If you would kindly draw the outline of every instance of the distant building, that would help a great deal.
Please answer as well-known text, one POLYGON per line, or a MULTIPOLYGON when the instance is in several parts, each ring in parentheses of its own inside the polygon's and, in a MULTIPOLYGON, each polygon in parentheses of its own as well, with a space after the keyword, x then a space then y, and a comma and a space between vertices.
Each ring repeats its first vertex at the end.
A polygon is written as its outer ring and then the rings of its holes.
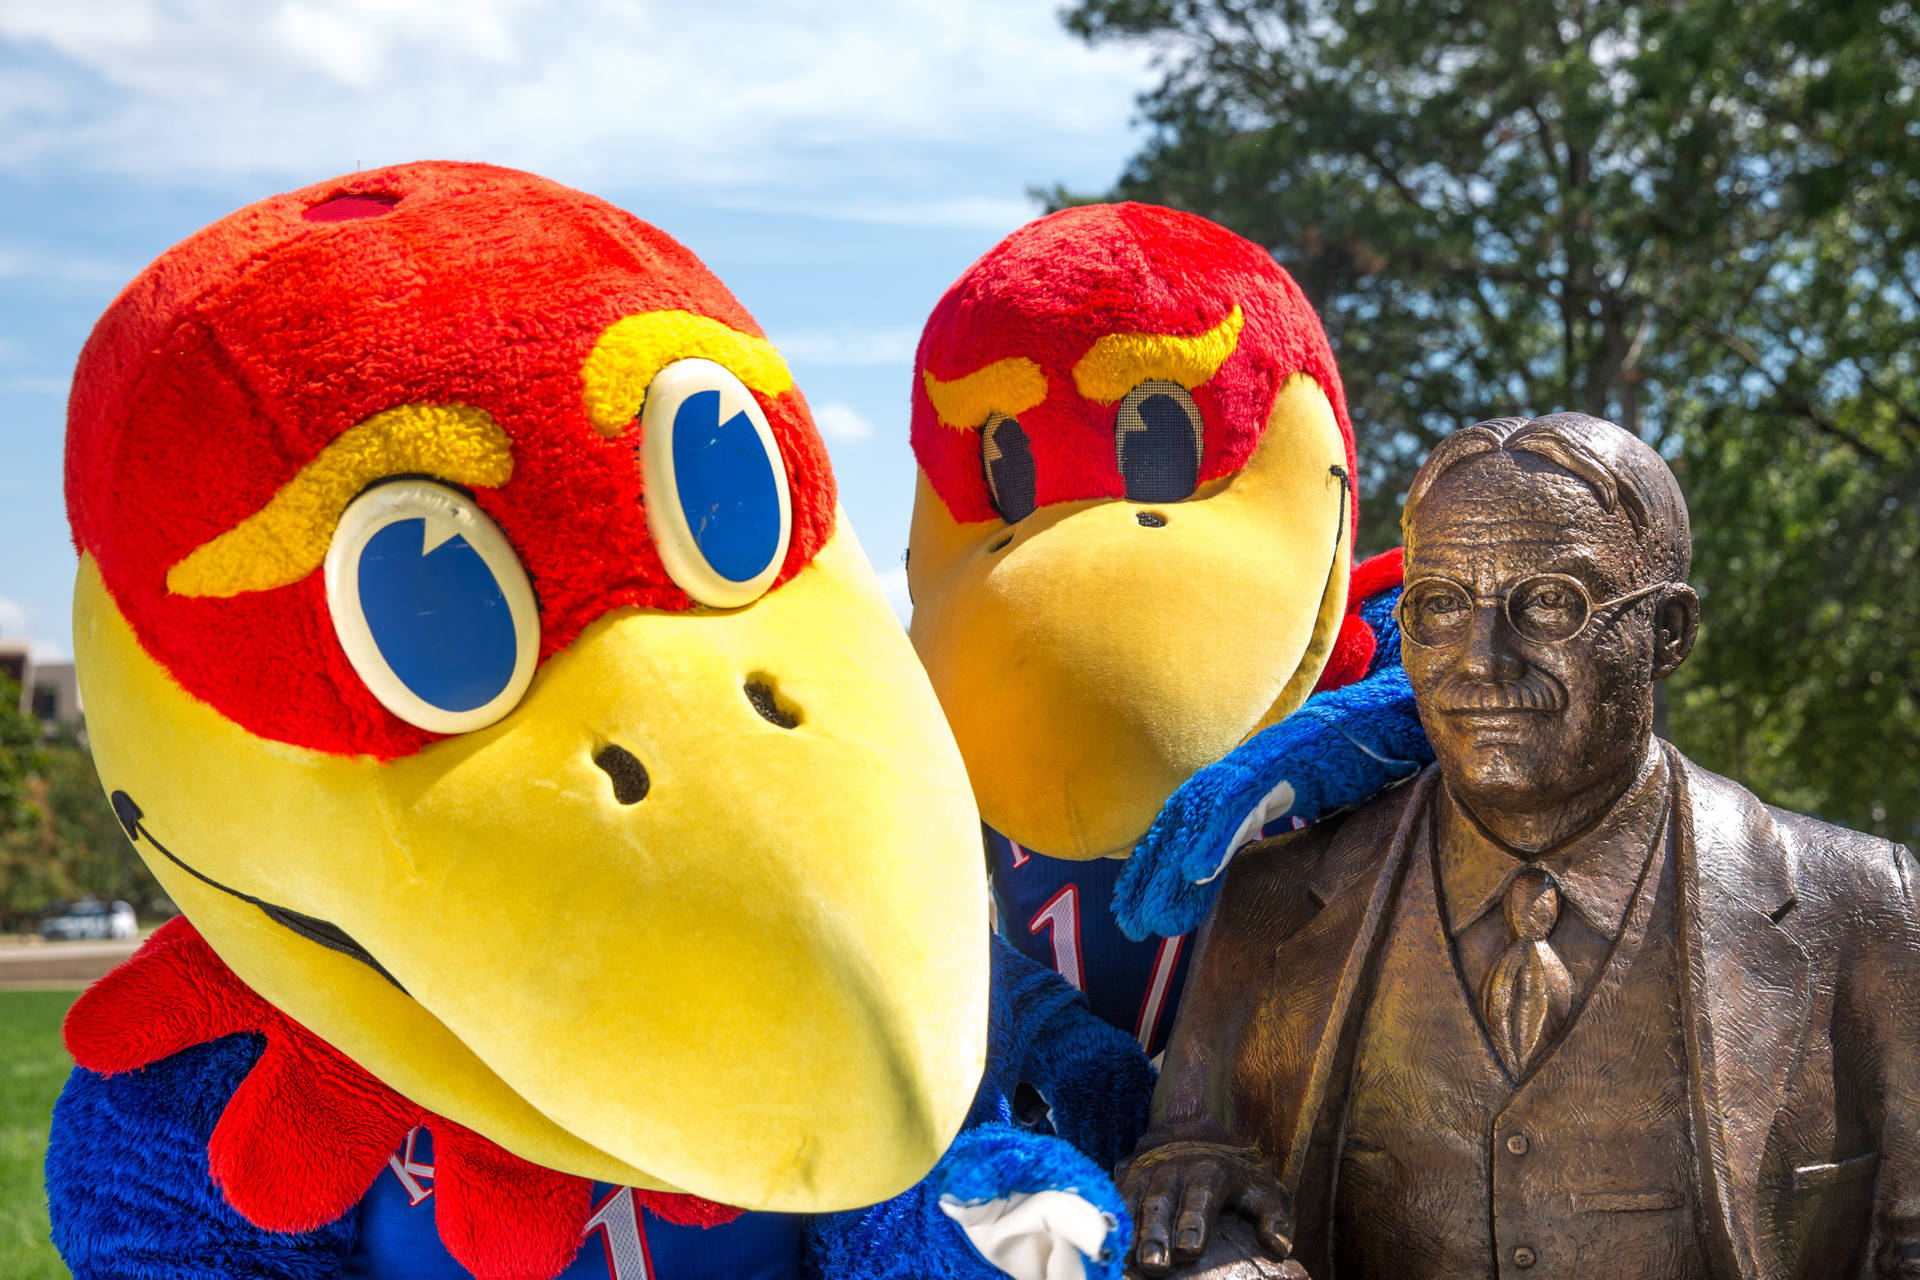
POLYGON ((13 680, 20 687, 20 710, 40 721, 48 732, 62 726, 77 724, 81 719, 81 707, 75 667, 72 662, 35 662, 30 647, 24 642, 0 641, 0 678, 13 680))

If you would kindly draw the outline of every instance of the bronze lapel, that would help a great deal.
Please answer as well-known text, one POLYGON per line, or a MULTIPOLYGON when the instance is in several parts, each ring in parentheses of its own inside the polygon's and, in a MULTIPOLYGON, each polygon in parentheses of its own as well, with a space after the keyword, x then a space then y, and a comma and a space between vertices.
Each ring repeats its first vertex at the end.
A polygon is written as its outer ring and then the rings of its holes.
POLYGON ((1314 1275, 1329 1274, 1334 1184, 1353 1049, 1364 1013, 1383 928, 1392 912, 1414 840, 1424 827, 1439 774, 1431 768, 1411 785, 1385 854, 1372 874, 1344 884, 1316 883, 1310 888, 1324 909, 1287 943, 1293 955, 1342 957, 1324 1015, 1297 1028, 1312 1048, 1306 1073, 1275 1084, 1293 1096, 1276 1096, 1276 1116, 1290 1119, 1279 1180, 1293 1197, 1297 1223, 1325 1223, 1319 1238, 1303 1229, 1295 1251, 1314 1275))
POLYGON ((1810 958, 1781 924, 1796 904, 1792 872, 1777 830, 1763 808, 1728 783, 1694 766, 1668 747, 1677 826, 1675 845, 1679 945, 1683 961, 1692 1120, 1704 1199, 1715 1221, 1714 1245, 1730 1275, 1759 1280, 1757 1197, 1761 1156, 1799 1055, 1811 1010, 1810 958))

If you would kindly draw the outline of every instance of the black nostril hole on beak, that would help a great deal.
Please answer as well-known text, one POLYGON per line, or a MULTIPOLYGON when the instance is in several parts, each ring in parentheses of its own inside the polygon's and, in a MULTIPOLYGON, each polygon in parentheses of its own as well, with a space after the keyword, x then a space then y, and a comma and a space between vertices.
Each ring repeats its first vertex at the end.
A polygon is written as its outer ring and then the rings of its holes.
POLYGON ((1003 537, 988 548, 988 553, 993 554, 1002 550, 1010 544, 1014 536, 1013 532, 1009 532, 1003 537))
POLYGON ((743 687, 743 691, 748 701, 762 718, 782 729, 792 729, 800 725, 801 719, 797 711, 781 703, 772 678, 762 675, 749 676, 743 687))
POLYGON ((593 754, 593 762, 607 774, 612 784, 616 800, 623 805, 632 805, 644 799, 650 791, 650 775, 640 760, 629 751, 616 744, 607 744, 593 754))
POLYGON ((1136 520, 1141 526, 1149 528, 1158 528, 1165 527, 1168 522, 1165 516, 1158 512, 1150 511, 1138 511, 1136 515, 1136 520))

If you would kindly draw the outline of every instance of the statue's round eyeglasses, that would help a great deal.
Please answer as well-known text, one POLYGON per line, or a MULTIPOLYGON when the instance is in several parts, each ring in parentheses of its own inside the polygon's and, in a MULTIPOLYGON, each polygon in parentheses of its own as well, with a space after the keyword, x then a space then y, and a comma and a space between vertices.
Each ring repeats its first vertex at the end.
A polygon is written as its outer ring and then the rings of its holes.
POLYGON ((1498 603, 1514 633, 1536 644, 1562 643, 1579 635, 1595 614, 1640 599, 1669 585, 1662 581, 1596 604, 1580 580, 1568 574, 1548 573, 1522 579, 1497 597, 1478 597, 1460 583, 1441 577, 1424 577, 1407 584, 1397 608, 1403 638, 1425 648, 1448 648, 1462 644, 1470 631, 1477 605, 1498 603))

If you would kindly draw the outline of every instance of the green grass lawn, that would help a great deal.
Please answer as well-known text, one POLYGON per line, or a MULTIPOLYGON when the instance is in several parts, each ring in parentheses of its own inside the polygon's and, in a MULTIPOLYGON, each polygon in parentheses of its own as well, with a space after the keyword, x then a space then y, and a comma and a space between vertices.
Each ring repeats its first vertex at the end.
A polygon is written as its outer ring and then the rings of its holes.
POLYGON ((78 990, 0 991, 0 1275, 9 1280, 65 1280, 68 1274, 48 1239, 49 1226, 43 1187, 43 1165, 49 1132, 51 1108, 72 1066, 59 1037, 60 1024, 78 990))

